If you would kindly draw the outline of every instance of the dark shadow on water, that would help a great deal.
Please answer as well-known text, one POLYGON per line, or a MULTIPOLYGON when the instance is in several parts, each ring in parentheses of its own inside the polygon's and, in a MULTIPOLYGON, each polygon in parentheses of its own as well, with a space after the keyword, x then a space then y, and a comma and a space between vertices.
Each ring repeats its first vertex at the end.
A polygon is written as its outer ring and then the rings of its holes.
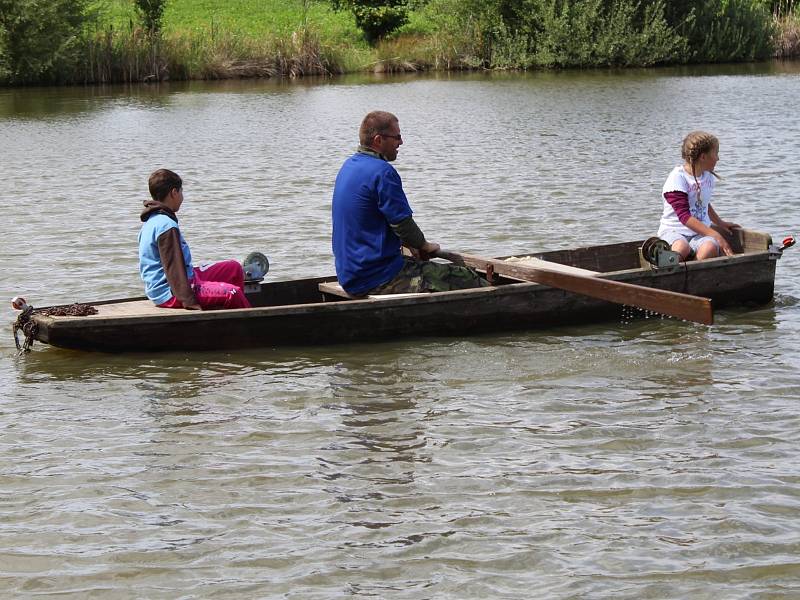
POLYGON ((330 77, 320 77, 253 79, 236 79, 216 81, 181 81, 146 84, 113 84, 90 86, 0 88, 0 119, 27 119, 42 120, 85 115, 115 107, 128 106, 144 109, 157 109, 171 106, 176 96, 184 94, 284 94, 321 86, 398 84, 430 81, 443 82, 516 82, 574 84, 617 79, 631 80, 671 77, 800 75, 800 61, 771 60, 757 63, 690 65, 650 68, 566 70, 556 71, 453 71, 386 74, 359 73, 330 77))
POLYGON ((118 354, 60 349, 36 342, 32 352, 11 358, 20 383, 29 384, 62 381, 126 381, 201 387, 221 378, 262 377, 266 381, 289 377, 300 377, 312 374, 332 376, 333 397, 348 396, 348 388, 352 385, 365 398, 381 396, 376 373, 397 361, 408 360, 423 346, 428 352, 432 348, 447 348, 456 338, 430 338, 423 341, 416 339, 390 340, 380 342, 315 346, 291 346, 276 348, 251 348, 233 351, 218 351, 131 353, 118 354), (361 372, 361 380, 354 376, 361 372), (376 392, 369 393, 370 385, 376 392))
POLYGON ((120 85, 89 87, 57 87, 0 89, 0 119, 14 119, 37 120, 61 119, 67 116, 77 117, 98 112, 122 105, 136 106, 144 109, 165 107, 169 105, 169 96, 156 86, 138 85, 120 85))
POLYGON ((276 78, 259 80, 194 81, 166 82, 155 84, 111 84, 95 86, 0 88, 0 120, 11 119, 46 120, 68 116, 78 117, 114 108, 127 107, 148 110, 167 108, 173 105, 178 96, 196 93, 268 93, 273 94, 290 93, 299 88, 318 85, 326 81, 311 77, 304 81, 276 78))

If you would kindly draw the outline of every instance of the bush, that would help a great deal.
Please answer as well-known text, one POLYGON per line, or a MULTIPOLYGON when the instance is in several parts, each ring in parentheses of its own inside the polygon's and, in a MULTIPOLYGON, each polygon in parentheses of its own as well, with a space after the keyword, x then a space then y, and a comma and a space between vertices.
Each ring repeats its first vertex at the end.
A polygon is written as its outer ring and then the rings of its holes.
POLYGON ((721 62, 763 59, 772 55, 774 51, 775 26, 771 11, 773 4, 777 11, 782 2, 765 2, 761 0, 709 0, 705 2, 696 2, 688 0, 673 0, 666 5, 665 13, 666 19, 679 35, 687 40, 687 52, 681 59, 686 62, 721 62))
POLYGON ((465 63, 491 68, 643 66, 676 61, 685 51, 685 43, 675 33, 664 18, 664 0, 657 0, 644 4, 622 0, 468 0, 460 2, 452 0, 432 0, 427 12, 438 22, 437 35, 451 38, 463 53, 465 63))
POLYGON ((783 12, 795 3, 790 0, 609 0, 430 0, 430 4, 420 12, 435 24, 432 35, 440 39, 443 53, 449 55, 448 63, 456 53, 463 64, 487 68, 642 66, 682 62, 716 62, 763 59, 773 54, 775 29, 770 11, 783 12))
POLYGON ((135 5, 140 17, 142 25, 147 32, 151 35, 155 35, 160 32, 166 0, 135 0, 135 5))
POLYGON ((407 0, 331 0, 336 9, 347 8, 353 13, 357 25, 364 33, 366 39, 371 44, 393 32, 408 21, 408 11, 407 0))
POLYGON ((51 0, 44 2, 33 0, 0 0, 0 77, 12 83, 25 83, 58 80, 61 70, 69 70, 81 59, 81 34, 86 20, 85 11, 86 0, 51 0))

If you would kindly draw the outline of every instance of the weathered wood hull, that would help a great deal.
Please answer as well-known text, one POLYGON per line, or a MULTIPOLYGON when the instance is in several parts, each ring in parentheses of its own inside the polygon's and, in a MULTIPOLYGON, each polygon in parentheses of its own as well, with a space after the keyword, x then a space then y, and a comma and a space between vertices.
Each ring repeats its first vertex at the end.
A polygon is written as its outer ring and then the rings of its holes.
MULTIPOLYGON (((621 306, 533 283, 517 282, 501 279, 495 287, 410 296, 393 296, 348 300, 321 294, 318 284, 336 279, 329 277, 261 284, 258 292, 248 294, 254 309, 219 311, 194 311, 159 309, 142 298, 94 303, 99 314, 85 317, 52 317, 33 315, 38 327, 37 340, 56 346, 91 351, 121 352, 182 351, 327 344, 389 339, 405 336, 461 336, 490 331, 530 329, 621 318, 621 306)), ((684 263, 671 270, 642 268, 638 251, 641 241, 535 254, 539 258, 601 272, 604 278, 712 298, 715 309, 731 304, 766 303, 773 298, 776 254, 769 251, 769 236, 751 232, 741 235, 739 249, 743 254, 697 262, 684 263)))

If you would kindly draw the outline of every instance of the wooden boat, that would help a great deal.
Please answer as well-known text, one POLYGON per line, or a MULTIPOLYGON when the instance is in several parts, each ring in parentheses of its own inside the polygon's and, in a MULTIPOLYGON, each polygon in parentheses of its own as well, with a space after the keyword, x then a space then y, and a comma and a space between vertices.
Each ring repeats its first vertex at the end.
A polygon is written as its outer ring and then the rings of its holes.
MULTIPOLYGON (((35 340, 58 347, 105 352, 214 350, 289 345, 312 345, 392 339, 402 336, 464 336, 474 333, 549 327, 602 320, 620 320, 621 305, 543 285, 499 275, 492 287, 439 293, 386 295, 355 299, 344 294, 333 276, 253 284, 246 292, 254 308, 222 311, 195 311, 157 308, 144 297, 95 302, 96 314, 88 316, 47 316, 34 312, 30 319, 35 326, 35 340)), ((591 273, 596 277, 711 298, 715 308, 733 304, 764 304, 773 298, 776 260, 783 254, 767 234, 739 229, 732 242, 736 255, 657 268, 643 259, 641 252, 642 241, 627 242, 532 254, 535 258, 568 272, 591 273)))

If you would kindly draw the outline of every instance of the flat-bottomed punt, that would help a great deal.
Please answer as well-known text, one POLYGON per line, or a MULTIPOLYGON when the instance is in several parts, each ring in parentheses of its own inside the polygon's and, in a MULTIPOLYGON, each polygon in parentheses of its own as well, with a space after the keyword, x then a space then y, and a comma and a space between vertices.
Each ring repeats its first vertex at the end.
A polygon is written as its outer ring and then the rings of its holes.
MULTIPOLYGON (((328 344, 392 339, 404 336, 462 336, 484 332, 543 328, 561 325, 620 319, 622 306, 537 283, 520 281, 507 276, 495 276, 491 287, 459 291, 350 298, 336 284, 335 276, 255 284, 247 295, 254 308, 233 310, 203 311, 158 308, 143 297, 91 303, 99 312, 89 316, 48 316, 34 312, 31 318, 36 326, 35 340, 58 347, 109 352, 185 351, 328 344)), ((711 298, 715 309, 734 304, 765 304, 773 299, 776 262, 783 250, 774 246, 768 234, 738 229, 733 242, 734 256, 682 263, 666 268, 655 268, 641 257, 642 240, 529 255, 563 270, 649 287, 711 298)))

